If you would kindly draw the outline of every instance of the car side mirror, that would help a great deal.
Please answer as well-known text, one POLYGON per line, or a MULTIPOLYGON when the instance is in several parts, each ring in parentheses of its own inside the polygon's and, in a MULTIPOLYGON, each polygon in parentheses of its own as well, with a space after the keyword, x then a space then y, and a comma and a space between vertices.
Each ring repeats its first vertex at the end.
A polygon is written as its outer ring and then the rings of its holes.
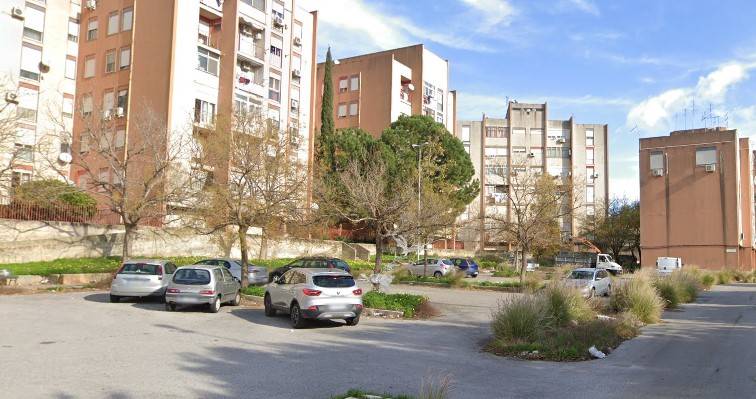
POLYGON ((272 282, 275 283, 279 283, 280 276, 277 275, 273 277, 272 282))

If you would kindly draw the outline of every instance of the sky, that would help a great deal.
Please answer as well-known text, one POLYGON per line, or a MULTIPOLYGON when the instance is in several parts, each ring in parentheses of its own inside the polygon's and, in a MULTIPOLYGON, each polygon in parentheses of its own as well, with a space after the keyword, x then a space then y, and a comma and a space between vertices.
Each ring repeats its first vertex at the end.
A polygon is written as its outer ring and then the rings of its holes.
POLYGON ((450 87, 458 92, 458 119, 480 120, 482 115, 505 116, 507 98, 523 102, 549 102, 549 119, 566 119, 573 115, 577 123, 604 123, 609 125, 610 196, 638 198, 638 138, 669 134, 672 130, 719 125, 737 128, 742 136, 756 136, 756 60, 756 2, 744 0, 699 1, 695 0, 346 0, 298 0, 305 8, 318 10, 318 54, 321 62, 330 45, 335 59, 420 43, 450 62, 450 87))

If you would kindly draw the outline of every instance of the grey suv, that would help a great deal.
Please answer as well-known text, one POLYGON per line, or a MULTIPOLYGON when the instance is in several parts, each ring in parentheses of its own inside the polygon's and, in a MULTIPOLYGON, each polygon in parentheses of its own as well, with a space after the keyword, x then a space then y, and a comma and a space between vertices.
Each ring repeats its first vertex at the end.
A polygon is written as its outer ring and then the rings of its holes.
POLYGON ((274 317, 278 311, 289 313, 293 328, 299 328, 304 327, 308 319, 328 320, 333 319, 344 319, 349 326, 357 325, 363 308, 362 299, 362 289, 358 288, 352 276, 348 273, 339 269, 314 269, 294 268, 287 271, 267 286, 264 299, 265 313, 267 317, 274 317))

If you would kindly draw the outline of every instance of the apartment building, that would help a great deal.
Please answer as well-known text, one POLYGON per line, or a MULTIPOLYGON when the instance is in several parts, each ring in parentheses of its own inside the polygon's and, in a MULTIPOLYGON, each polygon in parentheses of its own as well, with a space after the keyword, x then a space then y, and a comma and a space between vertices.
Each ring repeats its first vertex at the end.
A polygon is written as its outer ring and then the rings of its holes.
MULTIPOLYGON (((295 0, 98 0, 85 2, 81 15, 82 27, 77 88, 80 108, 74 126, 74 157, 86 156, 90 144, 84 134, 87 117, 115 119, 115 144, 120 147, 139 138, 140 132, 130 128, 130 115, 137 115, 147 108, 162 118, 172 131, 192 134, 193 129, 211 128, 218 118, 229 118, 237 111, 252 111, 262 113, 298 142, 297 157, 304 163, 310 162, 313 109, 312 99, 315 75, 317 13, 302 9, 295 0), (97 109, 102 115, 90 115, 97 109)), ((85 171, 74 169, 70 177, 83 188, 87 185, 85 171)))
POLYGON ((11 168, 0 188, 0 197, 7 197, 15 186, 32 179, 47 178, 64 178, 68 176, 69 164, 71 160, 70 145, 76 89, 75 79, 78 54, 80 0, 74 0, 0 0, 0 48, 4 49, 0 61, 0 109, 6 110, 2 117, 18 126, 15 132, 3 132, 0 155, 3 170, 11 168))
MULTIPOLYGON (((456 92, 449 89, 449 62, 430 51, 422 44, 412 46, 345 58, 337 60, 333 66, 332 73, 334 92, 334 119, 336 128, 361 128, 376 137, 401 115, 428 115, 444 125, 452 133, 456 125, 456 92)), ((321 110, 325 63, 319 63, 317 69, 317 80, 316 109, 321 110)), ((315 117, 316 128, 321 127, 320 114, 315 117)))
POLYGON ((670 132, 669 136, 652 137, 640 139, 639 154, 642 267, 654 267, 657 257, 681 257, 684 264, 713 269, 725 268, 730 269, 753 270, 756 266, 756 222, 754 218, 754 152, 747 137, 739 137, 737 130, 719 127, 711 129, 695 129, 670 132))
POLYGON ((577 236, 580 230, 579 221, 586 215, 605 209, 608 197, 608 126, 604 124, 577 124, 573 118, 566 120, 549 120, 547 104, 529 104, 513 101, 508 104, 506 118, 494 118, 484 115, 480 121, 457 121, 457 134, 470 156, 476 171, 475 177, 481 182, 481 193, 461 217, 459 239, 465 243, 465 248, 481 250, 506 248, 506 243, 496 242, 486 234, 486 218, 491 215, 511 220, 511 208, 508 203, 507 194, 513 182, 513 174, 522 173, 548 174, 565 181, 572 181, 576 191, 565 206, 576 209, 571 215, 559 221, 562 234, 565 238, 577 236))

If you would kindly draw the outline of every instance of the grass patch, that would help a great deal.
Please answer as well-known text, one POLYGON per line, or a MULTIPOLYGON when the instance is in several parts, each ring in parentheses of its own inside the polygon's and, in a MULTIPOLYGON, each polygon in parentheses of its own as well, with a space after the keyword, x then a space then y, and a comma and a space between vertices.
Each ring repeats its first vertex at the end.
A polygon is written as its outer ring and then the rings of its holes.
POLYGON ((419 295, 405 294, 391 294, 375 291, 369 291, 363 295, 363 304, 365 307, 388 310, 403 311, 405 318, 413 318, 423 303, 427 302, 427 298, 419 295))
POLYGON ((249 286, 247 287, 242 289, 242 293, 246 295, 249 295, 263 297, 265 293, 266 289, 264 286, 249 286))
POLYGON ((666 304, 666 308, 675 308, 681 303, 680 297, 680 293, 678 288, 670 279, 664 278, 659 278, 654 282, 654 286, 659 294, 666 304))
POLYGON ((610 298, 610 308, 616 312, 630 312, 642 322, 648 324, 657 323, 660 319, 665 303, 656 290, 645 276, 638 276, 614 287, 613 292, 610 298))
POLYGON ((414 397, 406 395, 394 395, 383 393, 385 394, 378 394, 355 389, 351 389, 344 394, 333 396, 332 395, 331 399, 344 399, 352 397, 354 398, 363 399, 367 398, 369 396, 378 396, 383 398, 406 399, 414 399, 414 397))
POLYGON ((518 277, 519 273, 513 268, 507 267, 505 267, 498 270, 494 271, 493 276, 496 277, 518 277))
MULTIPOLYGON (((466 280, 463 273, 456 273, 438 278, 429 276, 416 276, 410 275, 403 270, 394 274, 394 283, 422 283, 436 285, 443 287, 458 288, 478 288, 487 289, 518 290, 524 285, 518 281, 509 281, 499 282, 472 280, 466 280)), ((539 281, 538 287, 542 286, 539 281)))

